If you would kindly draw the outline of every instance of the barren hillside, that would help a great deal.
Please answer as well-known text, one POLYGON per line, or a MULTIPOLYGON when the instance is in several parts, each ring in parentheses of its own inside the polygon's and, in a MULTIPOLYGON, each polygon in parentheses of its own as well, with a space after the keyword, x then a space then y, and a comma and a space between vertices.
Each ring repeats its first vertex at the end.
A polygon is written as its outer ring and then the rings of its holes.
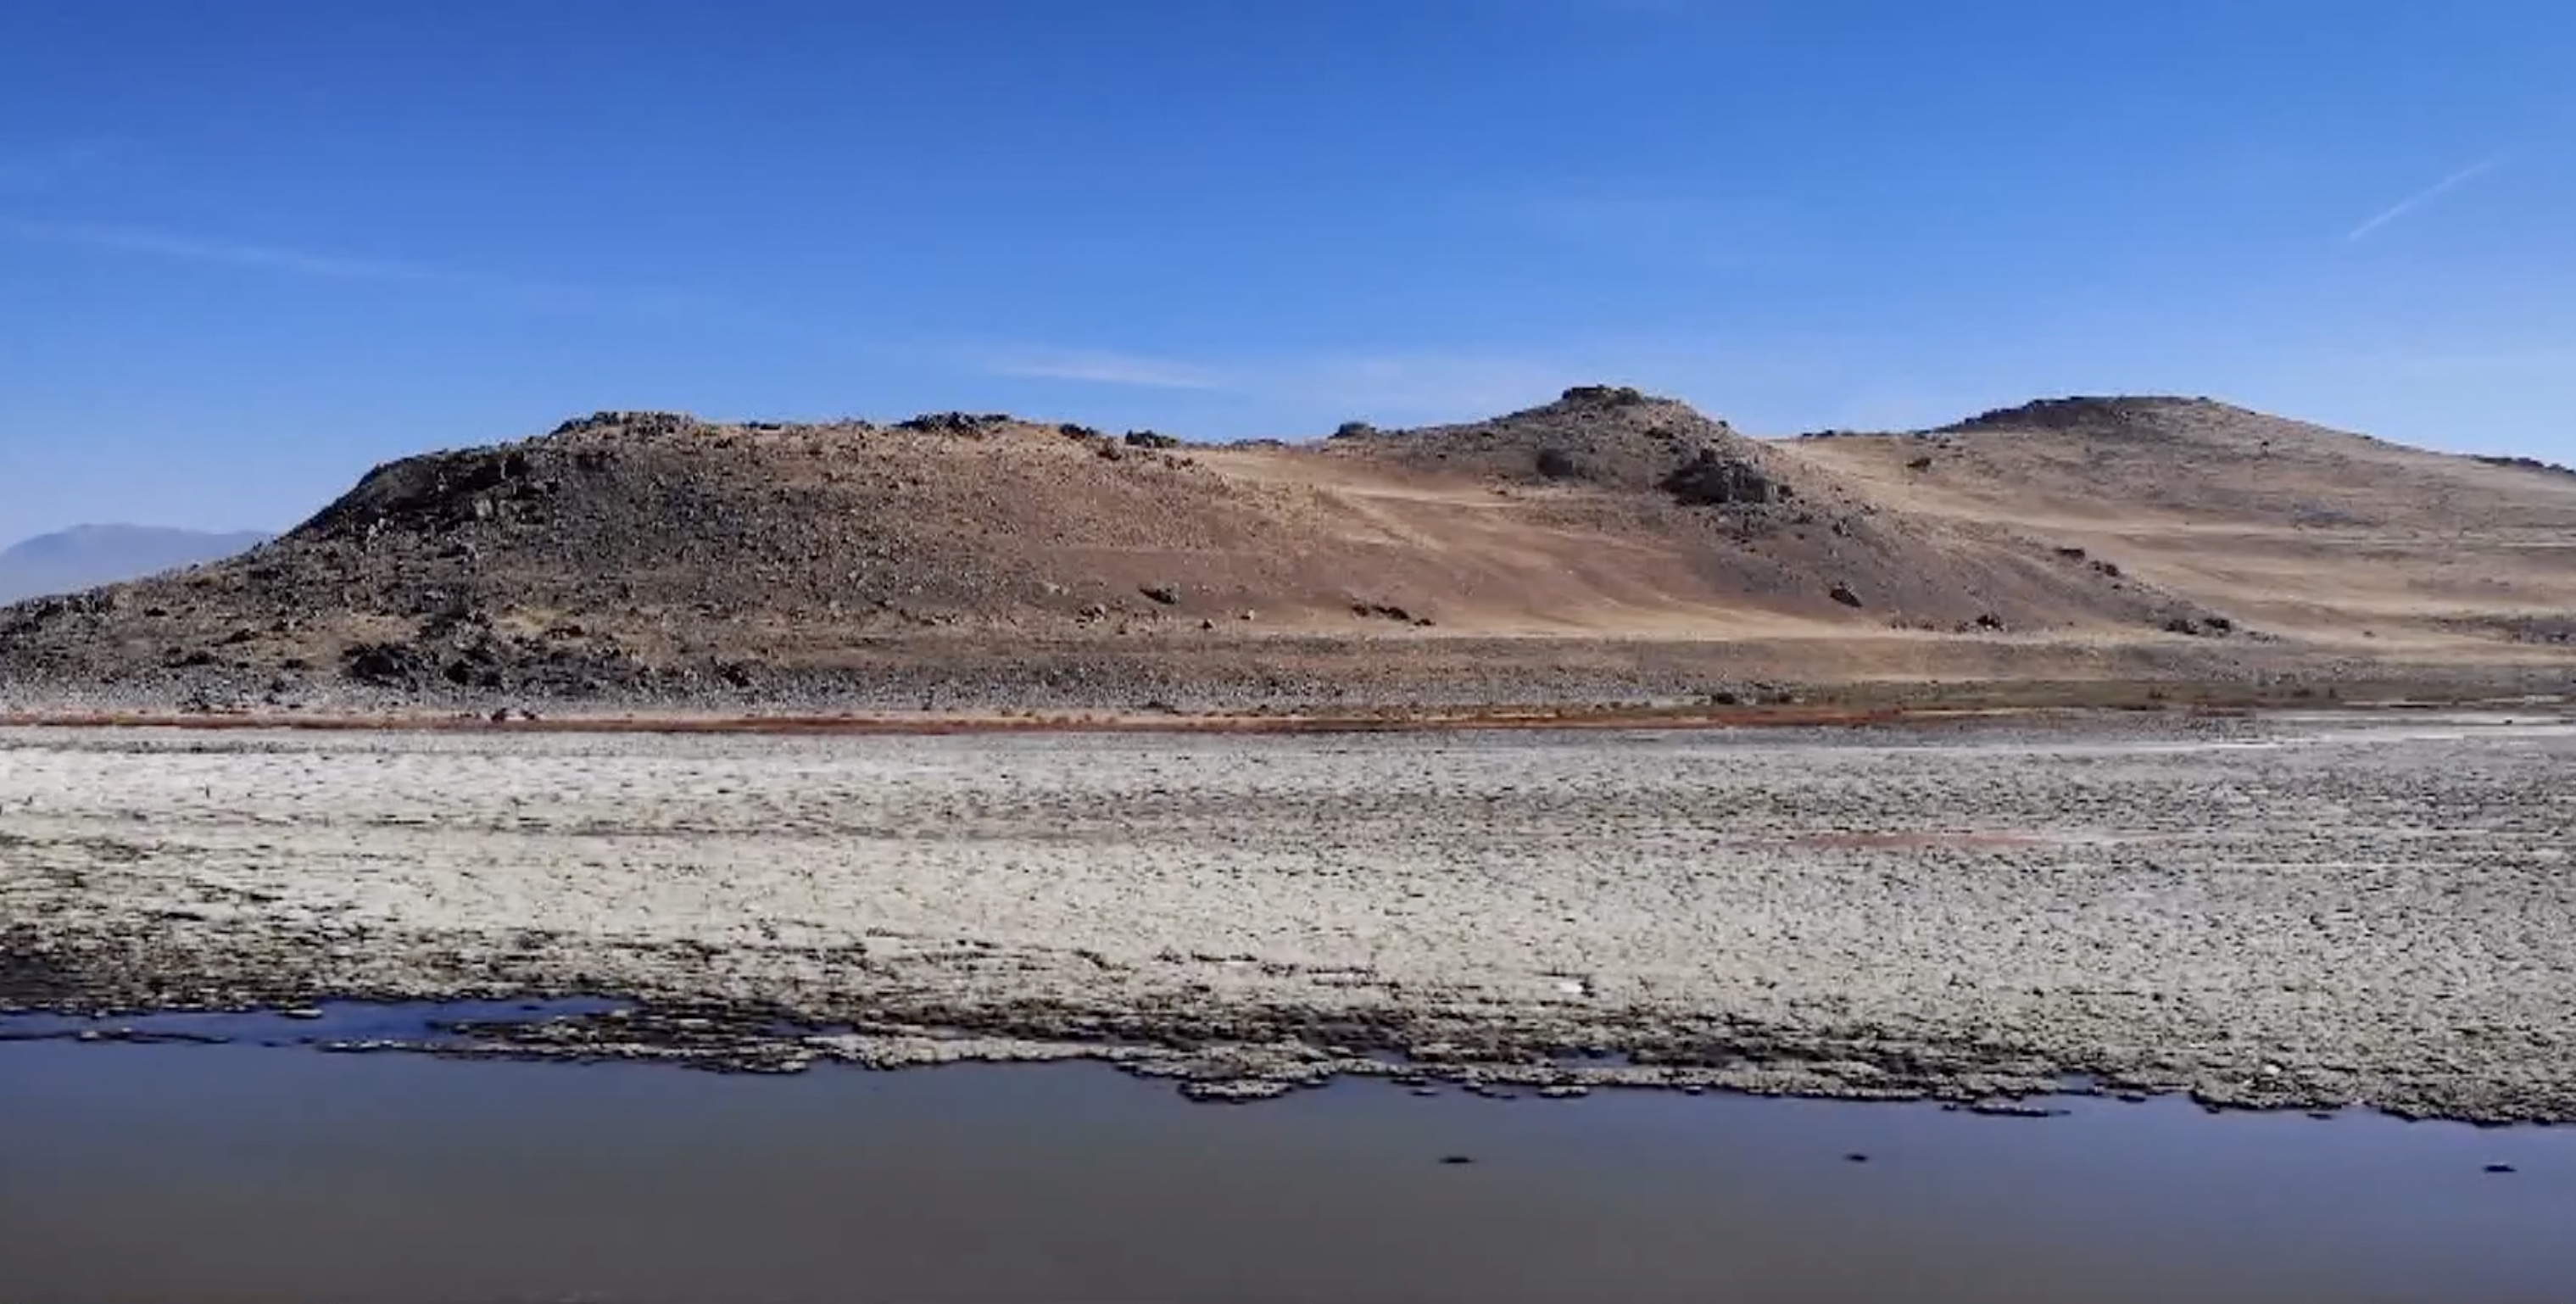
POLYGON ((2442 455, 2196 398, 2057 399, 1994 412, 1935 431, 1898 435, 1809 437, 1789 446, 1805 462, 1843 477, 1876 500, 1915 515, 1958 521, 2007 521, 2023 533, 2117 564, 2128 574, 2283 635, 2337 645, 2406 647, 2431 655, 2481 655, 2490 643, 2561 647, 2576 637, 2576 473, 2530 460, 2442 455))
POLYGON ((2576 598, 2576 478, 2417 452, 2206 403, 2074 399, 1998 413, 1930 434, 1758 442, 1681 404, 1622 389, 1583 386, 1548 405, 1478 423, 1388 433, 1355 426, 1317 444, 1198 445, 992 416, 934 415, 895 424, 723 424, 673 414, 601 413, 518 443, 417 457, 380 468, 296 530, 248 554, 178 574, 0 610, 0 690, 132 689, 290 702, 346 689, 404 698, 755 694, 823 683, 1001 705, 1029 690, 1082 701, 1221 682, 1259 699, 1418 692, 1493 698, 1602 691, 1601 684, 1688 691, 1728 679, 2255 673, 2314 649, 2387 637, 2444 657, 2548 658, 2576 598))

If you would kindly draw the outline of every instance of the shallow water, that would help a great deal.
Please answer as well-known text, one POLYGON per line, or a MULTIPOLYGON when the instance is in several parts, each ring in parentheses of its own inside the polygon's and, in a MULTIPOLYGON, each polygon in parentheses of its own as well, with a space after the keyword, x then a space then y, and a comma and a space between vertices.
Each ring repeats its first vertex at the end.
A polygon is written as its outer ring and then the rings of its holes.
MULTIPOLYGON (((2185 1103, 2072 1100, 2065 1118, 1989 1118, 1922 1107, 1623 1092, 1576 1101, 1490 1100, 1356 1082, 1243 1108, 1187 1105, 1169 1087, 1089 1064, 729 1077, 661 1067, 494 1062, 264 1048, 292 1038, 411 1034, 426 1011, 335 1007, 324 1020, 167 1018, 139 1025, 236 1037, 216 1045, 0 1043, 0 1300, 960 1300, 2519 1301, 2576 1301, 2576 1129, 2486 1130, 2358 1116, 2207 1115, 2185 1103)), ((0 1020, 0 1034, 127 1026, 0 1020)))

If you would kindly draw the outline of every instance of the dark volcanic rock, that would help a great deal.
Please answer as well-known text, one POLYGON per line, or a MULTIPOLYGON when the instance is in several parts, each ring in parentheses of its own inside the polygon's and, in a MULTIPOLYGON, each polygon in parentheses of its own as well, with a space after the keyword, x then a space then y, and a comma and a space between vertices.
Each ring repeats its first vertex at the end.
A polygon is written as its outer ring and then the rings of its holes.
POLYGON ((1791 496, 1773 454, 1754 441, 1674 400, 1648 395, 1630 387, 1580 386, 1570 389, 1556 402, 1476 423, 1391 431, 1345 427, 1332 443, 1337 451, 1449 472, 1468 471, 1525 483, 1573 483, 1637 493, 1663 493, 1694 505, 1774 503, 1791 496))
POLYGON ((1654 400, 1633 386, 1581 385, 1570 387, 1563 392, 1559 402, 1570 405, 1584 405, 1608 407, 1623 407, 1643 405, 1654 400))
POLYGON ((434 669, 434 662, 411 645, 404 643, 371 643, 352 646, 345 655, 345 671, 350 678, 366 684, 402 689, 416 688, 426 681, 434 669))
POLYGON ((915 432, 966 435, 975 434, 1008 421, 1009 417, 998 414, 973 414, 953 412, 922 414, 897 423, 897 429, 915 432))
POLYGON ((2165 432, 2164 422, 2174 412, 2219 406, 2205 399, 2170 396, 2075 396, 2039 400, 2013 407, 1994 409, 1942 428, 1933 433, 1963 433, 1987 430, 2079 431, 2099 435, 2134 434, 2157 437, 2165 432))
POLYGON ((2476 455, 2474 460, 2492 466, 2525 470, 2566 477, 2576 477, 2576 468, 2525 456, 2501 455, 2476 455))
POLYGON ((1667 475, 1660 486, 1686 505, 1704 506, 1772 503, 1779 497, 1779 485, 1749 460, 1729 457, 1712 448, 1702 448, 1692 460, 1667 475))

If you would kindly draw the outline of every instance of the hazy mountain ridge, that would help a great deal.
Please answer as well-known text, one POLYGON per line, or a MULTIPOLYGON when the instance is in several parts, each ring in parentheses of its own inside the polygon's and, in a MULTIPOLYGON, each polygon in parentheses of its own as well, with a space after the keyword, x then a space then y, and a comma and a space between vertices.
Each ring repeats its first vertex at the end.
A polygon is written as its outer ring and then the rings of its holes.
POLYGON ((36 536, 0 550, 0 604, 48 594, 68 593, 232 556, 265 542, 271 535, 254 531, 206 531, 126 524, 90 524, 36 536))

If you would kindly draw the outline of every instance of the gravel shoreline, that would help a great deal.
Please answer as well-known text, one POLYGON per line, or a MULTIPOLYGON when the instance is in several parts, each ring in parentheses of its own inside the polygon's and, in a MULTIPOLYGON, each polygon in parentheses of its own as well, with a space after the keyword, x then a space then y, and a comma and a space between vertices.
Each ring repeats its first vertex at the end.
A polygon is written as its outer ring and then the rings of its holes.
POLYGON ((2122 720, 2097 727, 1413 733, 1315 736, 1068 734, 824 736, 0 729, 0 1008, 74 1010, 299 1005, 331 995, 419 999, 613 992, 641 1003, 633 1014, 483 1030, 489 1053, 651 1056, 734 1069, 1096 1056, 1178 1080, 1204 1098, 1259 1096, 1351 1072, 1440 1078, 1491 1090, 1653 1085, 1872 1098, 1932 1097, 1994 1108, 2083 1079, 2102 1092, 2186 1091, 2215 1106, 2377 1109, 2485 1122, 2576 1120, 2576 724, 2564 717, 2348 714, 2242 720, 2122 720))
POLYGON ((202 718, 536 714, 546 719, 779 715, 1058 716, 1097 712, 1203 716, 1364 713, 1399 716, 1660 706, 2155 709, 2196 702, 2283 709, 2393 702, 2464 703, 2576 697, 2576 665, 2562 649, 2533 648, 2476 659, 2376 656, 2260 639, 2168 638, 2122 642, 2040 638, 1656 639, 1282 636, 1043 639, 921 635, 848 650, 840 665, 668 666, 637 683, 577 693, 440 684, 396 689, 319 671, 273 674, 219 666, 149 666, 107 678, 12 661, 0 645, 0 726, 15 718, 90 715, 188 715, 202 718))

